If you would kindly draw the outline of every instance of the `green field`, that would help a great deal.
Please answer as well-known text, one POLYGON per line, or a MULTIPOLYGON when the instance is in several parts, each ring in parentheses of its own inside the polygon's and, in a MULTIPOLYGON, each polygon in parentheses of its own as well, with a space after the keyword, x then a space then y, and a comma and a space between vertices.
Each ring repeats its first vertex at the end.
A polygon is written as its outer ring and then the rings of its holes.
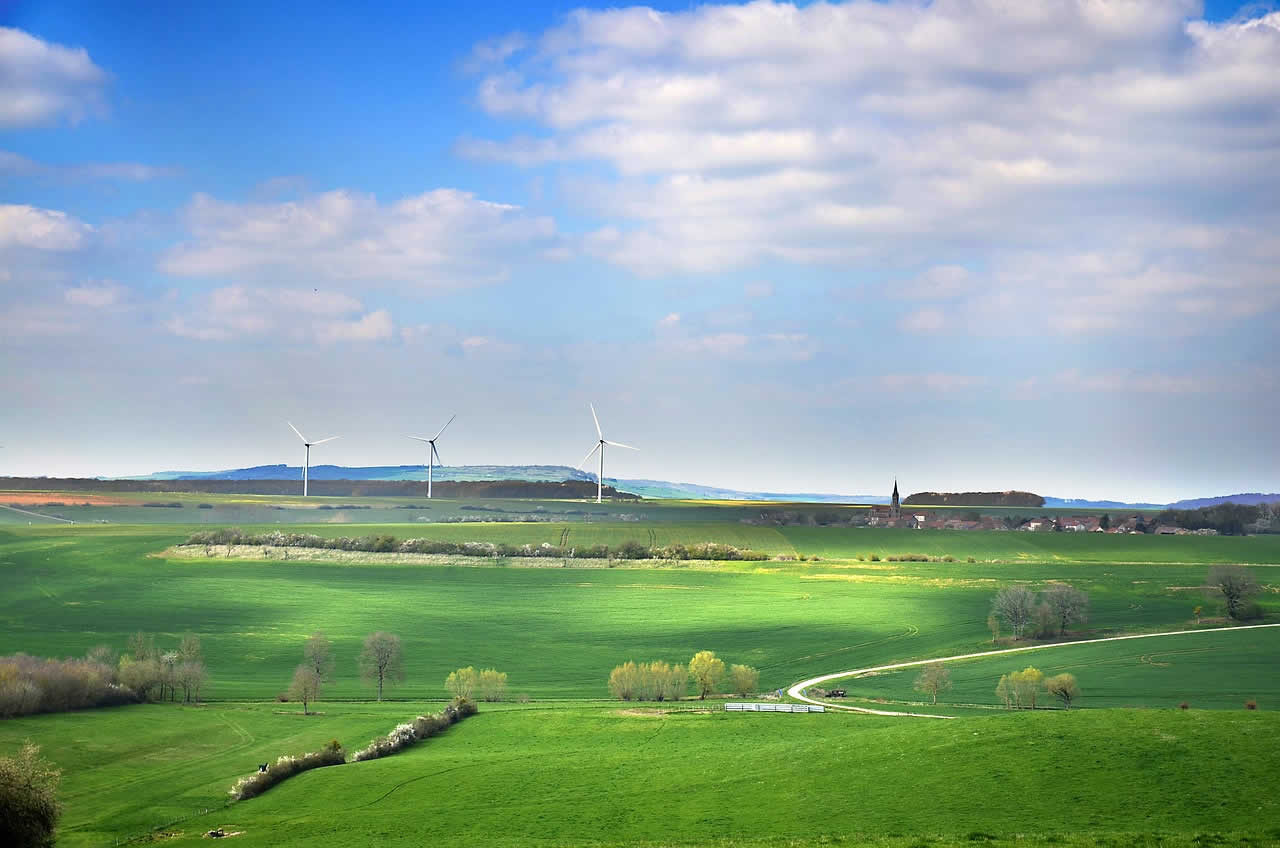
MULTIPOLYGON (((648 514, 645 520, 491 523, 297 524, 289 529, 331 536, 378 533, 459 541, 558 544, 566 527, 570 544, 721 542, 781 556, 817 555, 819 560, 577 567, 560 561, 472 560, 467 566, 393 564, 372 556, 356 564, 163 555, 201 524, 172 522, 170 514, 195 508, 93 507, 165 514, 145 525, 8 525, 0 531, 0 652, 72 657, 103 641, 118 648, 140 628, 171 645, 187 630, 200 635, 211 676, 206 706, 149 705, 0 722, 0 754, 32 737, 66 772, 65 845, 105 844, 223 801, 229 784, 259 761, 316 748, 334 736, 354 747, 416 713, 438 709, 447 672, 462 665, 501 668, 532 703, 491 706, 445 735, 396 758, 306 774, 254 800, 173 827, 189 834, 216 824, 245 830, 244 844, 344 844, 456 840, 530 844, 811 843, 825 838, 907 847, 927 836, 964 841, 971 832, 1074 844, 1155 830, 1189 846, 1199 831, 1276 836, 1280 819, 1263 765, 1280 755, 1271 705, 1280 702, 1277 630, 1266 630, 1074 646, 956 664, 950 702, 969 716, 953 723, 827 715, 630 714, 606 699, 608 670, 627 659, 684 662, 701 648, 760 669, 764 691, 833 671, 988 649, 989 600, 1002 584, 1068 582, 1091 594, 1090 620, 1074 637, 1184 629, 1205 598, 1200 586, 1211 562, 1256 563, 1266 621, 1280 620, 1271 566, 1280 562, 1280 538, 1155 537, 751 526, 734 517, 742 507, 667 503, 608 506, 648 514), (995 679, 1032 662, 1047 673, 1073 671, 1084 689, 1083 710, 1025 713, 993 709, 995 679), (339 667, 315 718, 269 700, 286 688, 306 636, 319 628, 333 639, 339 667), (408 680, 379 706, 356 676, 355 660, 363 635, 380 628, 402 636, 408 680), (957 562, 869 562, 872 553, 953 557, 957 562), (1222 785, 1232 789, 1219 804, 1195 803, 1222 785), (1185 699, 1198 709, 1122 710, 1102 707, 1170 707, 1185 699), (1262 712, 1243 711, 1245 697, 1258 698, 1262 712)), ((894 703, 919 701, 906 672, 848 682, 851 696, 894 703)), ((247 508, 271 510, 269 498, 247 508)))

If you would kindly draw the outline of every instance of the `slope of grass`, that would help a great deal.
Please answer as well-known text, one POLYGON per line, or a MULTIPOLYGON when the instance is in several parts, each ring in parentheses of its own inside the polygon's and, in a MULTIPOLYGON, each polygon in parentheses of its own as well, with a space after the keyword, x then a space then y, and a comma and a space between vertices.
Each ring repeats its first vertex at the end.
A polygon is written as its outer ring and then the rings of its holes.
MULTIPOLYGON (((429 743, 388 759, 306 773, 258 798, 175 826, 181 845, 213 825, 244 832, 240 844, 283 846, 486 844, 700 843, 724 840, 864 841, 856 835, 935 834, 963 842, 972 834, 1059 834, 1245 831, 1264 837, 1280 828, 1280 799, 1273 790, 1272 766, 1280 752, 1280 719, 1275 714, 1151 711, 1008 714, 943 723, 889 720, 842 715, 698 714, 635 715, 613 707, 487 711, 429 743)), ((185 797, 198 803, 227 781, 229 762, 210 762, 187 778, 205 788, 185 797)), ((132 793, 107 788, 104 807, 132 793)))
MULTIPOLYGON (((978 704, 994 707, 1003 703, 994 694, 1000 675, 1034 665, 1048 676, 1066 672, 1075 675, 1083 692, 1076 708, 1125 707, 1175 707, 1184 701, 1198 708, 1242 709, 1246 700, 1255 699, 1264 709, 1280 707, 1280 628, 1207 632, 1094 644, 1057 646, 1035 651, 947 663, 954 687, 940 697, 941 704, 978 704)), ((828 686, 845 688, 852 698, 882 698, 892 702, 917 703, 924 697, 911 688, 920 669, 911 668, 833 682, 828 686)), ((1039 704, 1056 708, 1059 703, 1043 695, 1039 704)))

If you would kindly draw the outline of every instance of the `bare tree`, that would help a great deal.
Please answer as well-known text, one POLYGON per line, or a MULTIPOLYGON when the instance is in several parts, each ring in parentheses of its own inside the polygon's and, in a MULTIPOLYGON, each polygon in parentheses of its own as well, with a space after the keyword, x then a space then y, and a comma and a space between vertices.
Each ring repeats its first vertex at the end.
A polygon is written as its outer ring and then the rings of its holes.
POLYGON ((1000 620, 993 612, 988 616, 986 624, 992 635, 992 644, 995 644, 999 640, 1000 624, 1000 620))
POLYGON ((1222 595, 1225 602, 1228 616, 1239 620, 1245 611, 1248 600, 1259 591, 1259 585, 1249 570, 1239 565, 1218 565, 1210 569, 1206 584, 1208 592, 1222 595))
POLYGON ((939 692, 949 690, 952 686, 949 670, 940 662, 933 662, 924 666, 914 683, 915 690, 932 696, 932 703, 936 705, 939 692))
POLYGON ((1015 700, 1015 694, 1013 685, 1008 673, 1001 676, 996 689, 996 694, 1002 701, 1006 709, 1011 708, 1015 700))
POLYGON ((207 669, 202 661, 182 662, 176 670, 176 678, 178 685, 184 690, 184 702, 199 702, 201 690, 208 681, 207 669))
POLYGON ((289 697, 302 703, 305 715, 309 714, 308 709, 309 703, 319 699, 322 683, 321 676, 311 664, 303 663, 296 668, 288 691, 289 697))
POLYGON ((1070 709, 1072 703, 1081 695, 1076 679, 1070 673, 1063 673, 1048 678, 1043 682, 1048 693, 1062 701, 1066 709, 1070 709))
POLYGON ((376 700, 381 701, 385 684, 404 681, 403 657, 400 637, 379 630, 366 637, 359 660, 359 665, 362 678, 368 682, 376 684, 378 695, 376 700))
POLYGON ((1012 631, 1015 640, 1021 639, 1025 629, 1034 619, 1036 595, 1024 586, 1016 585, 1002 588, 994 598, 992 604, 992 612, 1006 623, 1012 631))
POLYGON ((1065 635, 1068 626, 1074 622, 1086 622, 1088 617, 1089 601, 1088 594, 1067 584, 1055 584, 1044 592, 1044 598, 1058 625, 1060 635, 1065 635))
POLYGON ((308 638, 304 646, 304 655, 305 663, 315 670, 322 682, 328 682, 332 679, 335 663, 332 652, 332 644, 323 632, 317 631, 308 638))

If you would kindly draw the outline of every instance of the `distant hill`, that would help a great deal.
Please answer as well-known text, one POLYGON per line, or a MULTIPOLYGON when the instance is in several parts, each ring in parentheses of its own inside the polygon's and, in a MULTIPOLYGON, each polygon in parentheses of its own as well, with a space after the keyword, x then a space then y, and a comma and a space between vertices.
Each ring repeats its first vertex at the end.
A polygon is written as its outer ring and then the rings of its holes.
POLYGON ((1095 510, 1113 510, 1134 509, 1143 510, 1164 509, 1166 504, 1144 503, 1131 503, 1108 500, 1093 500, 1049 497, 1045 497, 1045 506, 1050 508, 1077 509, 1084 511, 1095 510))
POLYGON ((1218 505, 1225 503, 1233 503, 1241 505, 1257 505, 1263 503, 1271 503, 1280 502, 1280 493, 1242 493, 1238 494, 1227 495, 1204 498, 1182 500, 1168 505, 1170 509, 1186 510, 1218 505))
MULTIPOLYGON (((822 503, 888 503, 887 495, 849 495, 814 493, 751 492, 693 484, 643 479, 638 480, 606 478, 606 484, 642 497, 705 500, 709 499, 822 503)), ((553 465, 528 465, 510 466, 469 465, 436 467, 433 478, 436 483, 449 482, 520 481, 532 482, 595 481, 594 475, 567 466, 553 465)), ((279 464, 209 472, 165 471, 138 477, 119 478, 140 481, 207 480, 301 480, 302 467, 279 464)), ((309 469, 313 486, 317 481, 426 481, 427 471, 422 465, 351 467, 318 464, 309 469)))
POLYGON ((953 493, 924 492, 912 494, 902 501, 903 505, 914 506, 963 506, 1040 507, 1045 505, 1045 498, 1029 492, 1013 491, 1004 492, 975 492, 953 493))

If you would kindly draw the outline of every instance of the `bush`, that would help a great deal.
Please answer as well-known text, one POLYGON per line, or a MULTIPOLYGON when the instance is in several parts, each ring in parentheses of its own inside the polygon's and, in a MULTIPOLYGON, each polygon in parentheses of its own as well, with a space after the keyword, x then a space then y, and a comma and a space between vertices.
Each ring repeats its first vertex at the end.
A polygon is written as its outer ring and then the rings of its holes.
POLYGON ((740 696, 747 696, 757 690, 759 679, 759 672, 755 668, 740 664, 733 664, 730 669, 730 675, 733 691, 740 696))
POLYGON ((1246 710, 1257 710, 1258 708, 1256 699, 1250 699, 1245 702, 1245 706, 1246 710))
POLYGON ((1179 709, 1184 710, 1189 710, 1189 702, 1183 701, 1178 705, 1179 709))
POLYGON ((57 821, 61 811, 57 795, 61 772, 39 756, 39 747, 27 741, 15 757, 0 757, 0 844, 38 847, 53 846, 57 821))
POLYGON ((317 768, 344 764, 346 760, 344 751, 336 739, 320 750, 297 757, 283 755, 264 772, 260 772, 241 779, 228 791, 235 800, 246 800, 257 796, 281 782, 302 772, 317 768))
POLYGON ((385 736, 372 740, 369 745, 353 754, 352 763, 376 759, 397 753, 444 730, 466 717, 474 715, 479 711, 474 701, 463 698, 457 698, 440 713, 430 716, 419 716, 412 721, 398 725, 385 736))
POLYGON ((485 669, 479 673, 478 689, 481 698, 488 702, 501 702, 505 697, 507 682, 507 674, 493 669, 485 669))
POLYGON ((49 659, 18 654, 0 658, 0 717, 5 717, 65 711, 138 702, 139 696, 133 687, 116 683, 114 669, 106 664, 85 659, 49 659))

